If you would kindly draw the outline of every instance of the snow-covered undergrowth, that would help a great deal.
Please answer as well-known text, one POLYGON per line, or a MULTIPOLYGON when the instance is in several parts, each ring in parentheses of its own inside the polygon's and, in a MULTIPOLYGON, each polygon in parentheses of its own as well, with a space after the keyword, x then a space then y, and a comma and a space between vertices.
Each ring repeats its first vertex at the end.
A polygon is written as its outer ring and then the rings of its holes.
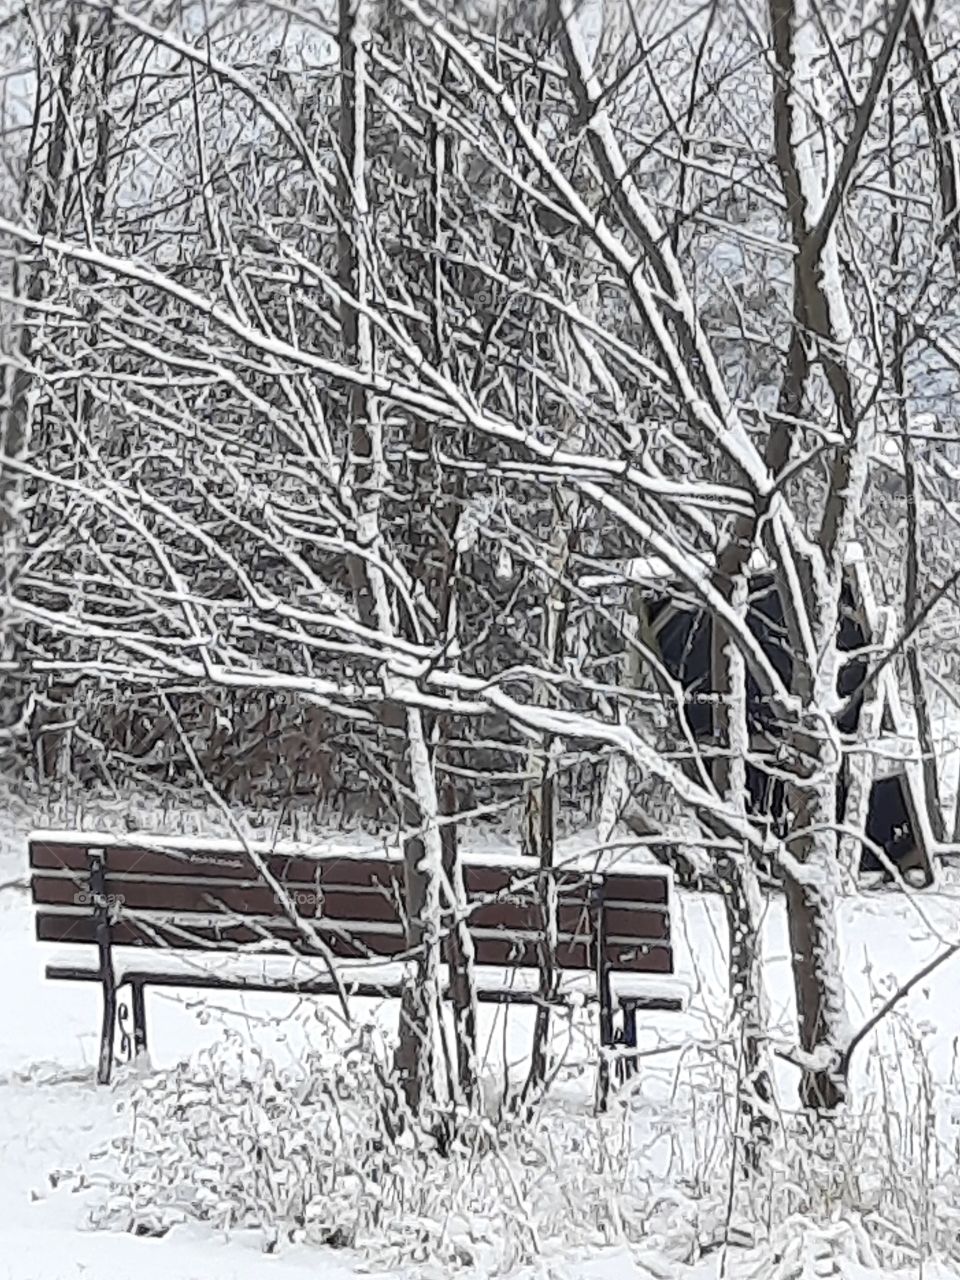
POLYGON ((464 1118, 452 1147, 441 1155, 431 1138, 386 1140, 382 1117, 385 1059, 363 1035, 334 1055, 308 1051, 297 1064, 280 1069, 239 1037, 228 1035, 190 1062, 138 1082, 126 1103, 128 1132, 76 1177, 80 1183, 104 1188, 91 1219, 96 1226, 162 1235, 173 1225, 194 1219, 225 1229, 260 1229, 266 1249, 301 1241, 359 1249, 384 1268, 412 1261, 502 1275, 554 1252, 640 1239, 649 1234, 652 1203, 642 1149, 632 1144, 625 1111, 594 1122, 564 1106, 546 1106, 528 1123, 498 1121, 489 1114, 464 1118))
POLYGON ((386 1057, 375 1038, 361 1034, 335 1052, 310 1051, 283 1068, 229 1032, 187 1064, 139 1080, 125 1097, 127 1131, 75 1176, 75 1184, 97 1190, 92 1225, 156 1236, 192 1219, 224 1231, 256 1229, 271 1253, 299 1242, 358 1250, 373 1266, 393 1269, 413 1262, 445 1276, 460 1270, 486 1275, 508 1274, 547 1258, 624 1244, 652 1276, 672 1276, 729 1247, 767 1280, 831 1273, 843 1259, 874 1269, 915 1268, 923 1259, 960 1263, 960 1147, 953 1129, 960 1110, 960 1090, 934 1087, 926 1068, 922 1038, 908 1028, 898 1035, 899 1055, 871 1061, 854 1111, 842 1121, 813 1129, 802 1116, 780 1114, 761 1177, 746 1181, 733 1138, 731 1068, 722 1055, 688 1052, 676 1068, 670 1105, 621 1097, 603 1117, 560 1100, 546 1103, 525 1123, 488 1113, 464 1120, 453 1148, 443 1154, 428 1140, 385 1143, 381 1111, 386 1057))
POLYGON ((731 1201, 766 1241, 777 1267, 768 1274, 786 1280, 807 1275, 835 1274, 829 1268, 841 1258, 857 1262, 871 1272, 905 1270, 912 1274, 934 1260, 953 1265, 960 1263, 960 1085, 956 1058, 948 1079, 935 1083, 929 1067, 928 1028, 895 1017, 884 1030, 882 1050, 874 1048, 857 1073, 857 1086, 850 1109, 830 1122, 814 1122, 803 1114, 781 1116, 763 1176, 752 1186, 743 1182, 731 1201))

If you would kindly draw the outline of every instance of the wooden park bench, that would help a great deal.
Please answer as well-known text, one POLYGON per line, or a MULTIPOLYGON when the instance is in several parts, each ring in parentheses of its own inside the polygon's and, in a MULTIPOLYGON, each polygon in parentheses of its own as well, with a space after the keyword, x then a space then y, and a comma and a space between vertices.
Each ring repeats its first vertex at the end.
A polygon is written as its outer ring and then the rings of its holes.
MULTIPOLYGON (((110 1082, 118 1020, 126 1058, 147 1050, 146 987, 225 989, 371 997, 398 997, 412 965, 403 920, 403 864, 397 857, 309 853, 306 846, 271 847, 200 838, 37 832, 28 840, 37 938, 42 942, 85 945, 90 957, 46 966, 47 978, 101 984, 104 1004, 97 1080, 110 1082), (117 993, 129 989, 129 1011, 117 993)), ((634 867, 601 872, 564 866, 548 874, 552 892, 541 894, 541 874, 530 862, 467 858, 463 868, 469 927, 474 946, 478 1000, 503 1003, 569 1005, 590 999, 598 1005, 602 1096, 606 1091, 610 1060, 631 1064, 638 1010, 677 1010, 683 1001, 663 978, 673 973, 669 874, 660 868, 634 867)))

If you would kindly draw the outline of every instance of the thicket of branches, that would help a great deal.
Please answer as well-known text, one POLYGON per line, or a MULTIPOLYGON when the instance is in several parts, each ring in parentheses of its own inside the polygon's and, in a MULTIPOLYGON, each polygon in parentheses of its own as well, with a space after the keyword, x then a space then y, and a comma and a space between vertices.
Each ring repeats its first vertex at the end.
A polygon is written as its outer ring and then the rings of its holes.
MULTIPOLYGON (((406 1012, 411 1055, 438 1023, 439 905, 457 900, 456 829, 479 812, 518 811, 526 850, 550 863, 559 814, 644 819, 635 791, 654 782, 699 836, 706 872, 727 889, 733 995, 746 1034, 749 1091, 767 1096, 761 988, 757 972, 758 862, 775 858, 786 888, 806 1101, 831 1107, 843 1101, 849 1044, 833 917, 841 880, 835 786, 846 748, 836 728, 840 588, 851 543, 864 542, 880 595, 897 608, 919 707, 925 638, 939 679, 955 677, 955 396, 960 358, 952 308, 960 262, 953 89, 958 31, 951 13, 910 0, 866 0, 854 8, 795 0, 645 6, 564 0, 482 6, 358 0, 298 12, 268 3, 157 9, 72 0, 9 12, 3 217, 7 375, 3 451, 4 733, 9 755, 50 777, 150 774, 188 783, 199 769, 229 799, 380 794, 369 816, 401 822, 408 859, 408 910, 422 978, 406 1012), (648 643, 636 577, 652 557, 714 622, 715 742, 692 742, 680 692, 648 643), (745 803, 747 670, 778 714, 790 829, 776 842, 745 803), (744 622, 749 568, 758 554, 772 567, 785 605, 794 672, 786 685, 744 622)), ((470 1081, 469 994, 461 1005, 461 1083, 470 1081)), ((405 1062, 411 1103, 426 1077, 405 1062)))

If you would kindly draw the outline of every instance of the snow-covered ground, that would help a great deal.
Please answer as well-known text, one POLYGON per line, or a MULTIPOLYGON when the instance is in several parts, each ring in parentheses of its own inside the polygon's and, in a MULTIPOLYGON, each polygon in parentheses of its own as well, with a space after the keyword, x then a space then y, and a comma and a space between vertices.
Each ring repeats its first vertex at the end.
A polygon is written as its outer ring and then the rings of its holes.
MULTIPOLYGON (((726 1036, 722 921, 715 902, 682 897, 677 940, 681 975, 691 994, 686 1014, 651 1017, 642 1029, 643 1068, 634 1095, 600 1128, 590 1114, 590 1019, 571 1038, 570 1067, 558 1091, 558 1144, 567 1167, 508 1183, 511 1219, 525 1216, 543 1235, 543 1257, 521 1260, 516 1274, 566 1280, 715 1280, 716 1276, 779 1278, 840 1274, 856 1280, 876 1274, 956 1279, 960 1274, 916 1257, 912 1241, 903 1241, 901 1271, 881 1271, 863 1240, 884 1238, 876 1220, 903 1201, 904 1219, 931 1200, 929 1238, 943 1241, 950 1232, 960 1164, 960 1091, 957 1087, 960 955, 941 966, 858 1053, 854 1073, 858 1109, 865 1117, 832 1167, 863 1190, 861 1206, 848 1189, 824 1190, 818 1224, 787 1220, 792 1194, 783 1189, 794 1172, 784 1166, 779 1191, 771 1192, 757 1248, 722 1249, 709 1225, 719 1177, 730 1162, 725 1103, 717 1094, 722 1073, 712 1065, 726 1036), (629 1131, 629 1162, 607 1172, 612 1218, 636 1208, 639 1228, 578 1230, 577 1215, 603 1213, 603 1187, 575 1177, 577 1125, 584 1133, 584 1150, 608 1136, 629 1131), (558 1217, 547 1212, 550 1196, 571 1201, 558 1217), (929 1195, 921 1194, 917 1170, 929 1173, 929 1195), (913 1150, 926 1133, 927 1150, 913 1150)), ((95 1087, 92 1068, 98 1044, 99 992, 44 981, 45 948, 34 942, 25 873, 26 814, 12 821, 0 841, 0 1280, 97 1280, 108 1277, 174 1280, 345 1279, 382 1265, 383 1249, 354 1252, 290 1243, 267 1255, 260 1232, 226 1236, 204 1225, 178 1225, 161 1239, 89 1228, 88 1214, 104 1198, 97 1171, 110 1165, 109 1139, 130 1132, 129 1103, 139 1085, 129 1074, 107 1090, 95 1087)), ((948 884, 935 895, 868 894, 845 905, 842 920, 852 1023, 861 1022, 889 989, 960 939, 960 889, 948 884)), ((287 997, 155 994, 148 997, 153 1067, 163 1070, 204 1050, 218 1052, 231 1031, 283 1066, 295 1066, 307 1047, 329 1048, 329 1023, 287 997)), ((791 982, 782 910, 771 903, 763 932, 774 1026, 786 1045, 793 1027, 791 982)), ((516 1012, 483 1014, 489 1090, 493 1092, 506 1063, 522 1071, 532 1019, 516 1012)), ((434 1276, 485 1274, 482 1249, 458 1267, 426 1258, 403 1269, 434 1276)), ((791 1068, 780 1063, 778 1084, 785 1106, 791 1101, 791 1068)), ((494 1223, 504 1206, 484 1206, 494 1223)))

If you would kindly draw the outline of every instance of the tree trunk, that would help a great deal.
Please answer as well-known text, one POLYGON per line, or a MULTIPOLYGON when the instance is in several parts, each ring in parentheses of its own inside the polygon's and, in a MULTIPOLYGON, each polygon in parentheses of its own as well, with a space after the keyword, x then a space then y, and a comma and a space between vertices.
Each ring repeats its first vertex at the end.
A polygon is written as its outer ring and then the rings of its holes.
MULTIPOLYGON (((540 901, 541 923, 539 994, 545 1002, 552 1000, 556 993, 555 939, 555 912, 551 885, 555 859, 557 833, 556 742, 548 737, 530 753, 528 767, 532 775, 525 794, 523 822, 523 853, 538 860, 540 868, 540 901)), ((561 487, 554 492, 554 508, 550 542, 546 553, 547 579, 541 627, 541 654, 545 669, 555 670, 563 661, 569 596, 564 580, 575 541, 581 503, 575 494, 561 487)), ((550 1007, 545 1003, 537 1006, 530 1067, 523 1093, 524 1099, 536 1097, 542 1090, 547 1077, 550 1024, 550 1007)), ((540 705, 548 705, 550 694, 545 683, 538 683, 534 699, 540 705)))
POLYGON ((793 774, 786 788, 786 802, 791 822, 781 858, 785 887, 792 966, 803 1061, 800 1096, 802 1106, 818 1111, 833 1111, 847 1099, 847 1082, 838 1069, 848 1030, 838 936, 837 905, 840 888, 836 833, 836 762, 831 759, 831 741, 816 724, 790 732, 787 743, 793 754, 793 774))
MULTIPOLYGON (((0 454, 0 598, 3 602, 0 623, 0 738, 11 738, 24 729, 30 712, 21 667, 22 640, 10 602, 14 592, 23 531, 21 526, 22 478, 16 465, 30 454, 39 385, 34 367, 38 347, 32 325, 43 326, 42 310, 21 320, 16 360, 9 369, 0 454)), ((28 157, 23 196, 27 221, 34 221, 41 235, 61 234, 68 186, 75 171, 75 133, 71 128, 73 109, 79 93, 84 25, 77 8, 71 7, 56 62, 60 74, 46 101, 53 103, 52 119, 43 127, 45 77, 38 57, 36 98, 32 133, 33 147, 28 157), (46 133, 45 143, 37 141, 46 133)), ((14 268, 13 295, 25 298, 27 308, 43 299, 44 265, 39 252, 28 266, 14 268)))
POLYGON ((844 440, 834 451, 818 541, 817 591, 806 607, 795 590, 789 593, 794 661, 794 689, 803 710, 784 735, 794 771, 785 793, 792 823, 782 857, 801 1045, 806 1062, 800 1089, 803 1105, 831 1111, 845 1099, 846 1083, 838 1069, 847 1029, 836 914, 839 879, 836 830, 836 793, 842 757, 834 718, 838 666, 837 637, 846 550, 857 530, 877 424, 876 410, 870 398, 869 357, 852 324, 837 241, 839 215, 913 1, 895 0, 867 86, 856 108, 851 129, 836 157, 820 158, 819 147, 833 148, 833 141, 818 130, 809 105, 817 91, 817 18, 811 0, 769 0, 769 17, 775 66, 774 99, 775 152, 794 246, 794 331, 785 383, 795 406, 802 403, 803 385, 815 361, 803 353, 809 344, 830 390, 844 440))
MULTIPOLYGON (((768 1009, 762 981, 761 931, 762 899, 756 869, 748 849, 720 851, 715 862, 722 895, 728 934, 728 987, 741 1045, 738 1104, 743 1130, 743 1165, 748 1175, 759 1171, 771 1129, 772 1090, 767 1043, 768 1009)), ((714 619, 711 650, 711 688, 715 696, 713 741, 717 750, 712 771, 717 792, 742 816, 746 816, 746 761, 748 746, 746 667, 742 653, 714 619)), ((730 602, 745 620, 749 579, 743 573, 729 585, 730 602)))
MULTIPOLYGON (((446 744, 454 728, 450 717, 434 717, 431 733, 434 767, 446 766, 439 792, 442 818, 444 906, 451 922, 444 945, 449 967, 459 1098, 470 1109, 478 1098, 477 1011, 473 940, 469 928, 467 900, 459 848, 457 817, 459 807, 453 753, 446 744)), ((447 483, 435 455, 435 436, 429 425, 421 419, 414 431, 414 450, 424 487, 420 496, 414 486, 414 510, 423 525, 425 536, 411 543, 428 599, 434 603, 439 621, 435 643, 446 651, 451 668, 456 671, 460 649, 459 584, 461 565, 457 531, 465 497, 464 472, 458 472, 453 482, 453 492, 444 492, 447 483)), ((428 215, 428 232, 432 245, 431 347, 437 368, 444 368, 446 344, 445 281, 444 274, 448 237, 445 201, 450 162, 443 96, 438 90, 430 123, 432 162, 432 189, 428 215)), ((448 63, 446 58, 441 75, 441 86, 447 81, 448 63)), ((464 446, 469 457, 469 437, 464 446)))
MULTIPOLYGON (((440 979, 442 850, 439 805, 424 718, 418 709, 401 705, 395 697, 394 677, 384 670, 382 722, 388 744, 394 746, 403 830, 404 898, 408 950, 416 959, 416 972, 404 983, 395 1066, 407 1114, 418 1121, 429 1120, 438 1100, 438 1061, 442 1032, 440 979)), ((339 282, 346 295, 341 305, 341 324, 345 348, 363 371, 373 374, 375 363, 373 329, 366 309, 370 290, 365 258, 373 243, 366 177, 367 85, 366 49, 369 38, 369 0, 338 0, 338 30, 340 69, 339 282)), ((353 558, 351 572, 361 620, 388 635, 396 633, 395 613, 385 574, 376 555, 381 548, 380 500, 385 480, 382 428, 376 397, 357 385, 350 390, 351 445, 358 540, 370 552, 365 559, 353 558)), ((402 1126, 403 1117, 387 1117, 388 1127, 402 1126)))

